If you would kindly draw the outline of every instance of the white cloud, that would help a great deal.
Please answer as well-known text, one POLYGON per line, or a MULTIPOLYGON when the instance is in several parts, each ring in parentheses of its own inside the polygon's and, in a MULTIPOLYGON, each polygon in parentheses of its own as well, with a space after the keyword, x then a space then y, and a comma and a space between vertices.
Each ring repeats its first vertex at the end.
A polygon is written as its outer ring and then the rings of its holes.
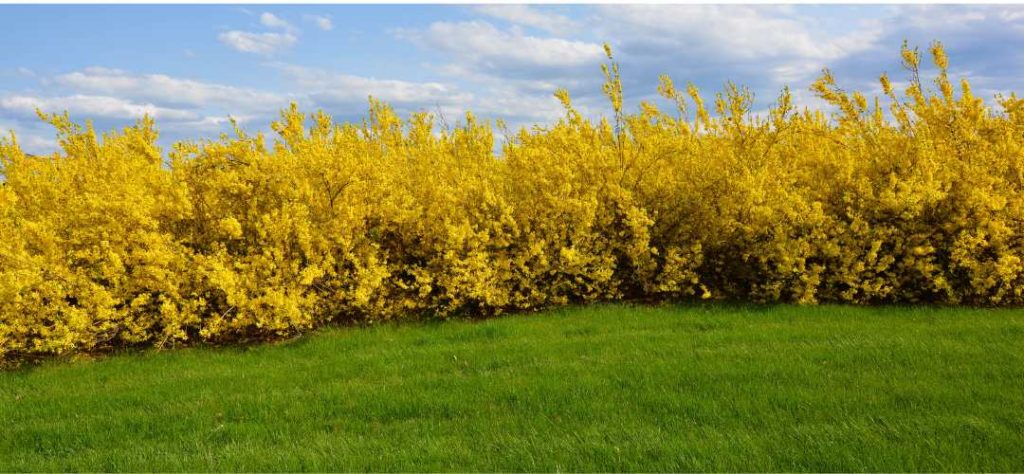
MULTIPOLYGON (((965 5, 958 8, 951 8, 947 5, 907 5, 902 8, 901 20, 906 22, 906 26, 924 29, 961 29, 966 30, 971 29, 973 23, 984 22, 988 17, 987 12, 992 10, 988 8, 965 5)), ((1005 21, 1013 21, 1014 10, 1003 10, 998 16, 1005 21)))
POLYGON ((504 118, 513 128, 538 123, 550 123, 562 116, 563 111, 559 102, 553 97, 554 85, 541 82, 500 79, 486 76, 478 78, 478 87, 473 93, 454 84, 435 82, 414 82, 390 79, 369 78, 290 65, 278 65, 300 88, 306 91, 313 106, 352 112, 363 110, 369 96, 383 100, 396 107, 402 113, 417 110, 442 113, 451 122, 460 119, 465 112, 471 110, 479 117, 487 119, 504 118))
POLYGON ((290 32, 294 32, 294 27, 288 22, 268 12, 263 12, 260 17, 260 22, 266 27, 280 29, 290 32))
POLYGON ((265 126, 270 121, 265 117, 257 117, 241 115, 208 115, 192 120, 172 122, 163 122, 159 124, 161 131, 167 131, 181 133, 191 137, 197 134, 209 134, 216 131, 229 130, 230 122, 232 118, 239 124, 245 124, 254 123, 258 126, 265 126))
POLYGON ((550 37, 538 37, 525 34, 518 28, 502 30, 485 21, 470 21, 466 22, 435 22, 424 31, 398 31, 399 36, 415 40, 428 47, 445 52, 455 57, 458 62, 473 64, 478 71, 518 71, 525 75, 543 75, 554 70, 560 70, 599 63, 603 55, 602 46, 594 43, 550 37))
POLYGON ((242 52, 264 55, 271 55, 293 45, 297 42, 297 37, 291 33, 256 33, 234 30, 219 34, 218 39, 232 48, 242 52))
POLYGON ((631 37, 661 38, 673 44, 694 49, 707 49, 736 58, 799 57, 822 59, 834 59, 871 46, 874 34, 860 34, 848 37, 832 37, 826 34, 815 34, 806 20, 799 17, 786 14, 787 10, 771 7, 730 5, 619 5, 602 7, 601 12, 604 26, 614 28, 619 25, 630 32, 631 37))
POLYGON ((136 103, 116 97, 77 94, 68 96, 56 97, 40 97, 25 95, 11 95, 0 98, 0 109, 6 110, 25 115, 34 115, 37 108, 45 112, 61 112, 66 110, 75 115, 86 117, 125 119, 136 119, 148 115, 156 119, 183 120, 194 120, 199 116, 191 111, 157 106, 151 103, 136 103))
POLYGON ((333 29, 333 24, 331 18, 327 16, 315 15, 310 15, 306 14, 308 15, 303 15, 303 18, 308 21, 312 22, 320 29, 324 31, 329 31, 333 29))
POLYGON ((328 104, 365 104, 369 95, 392 103, 426 105, 438 103, 458 103, 469 98, 452 86, 436 82, 417 82, 389 79, 381 79, 329 72, 317 69, 290 65, 278 65, 293 81, 315 101, 328 104))
POLYGON ((780 65, 769 67, 773 77, 779 82, 787 84, 800 81, 810 76, 821 72, 823 65, 817 61, 812 60, 808 61, 798 61, 794 60, 780 65))
POLYGON ((651 80, 659 73, 682 75, 681 79, 718 85, 730 78, 739 82, 776 86, 808 81, 822 69, 851 56, 877 48, 884 36, 886 24, 882 20, 894 12, 880 9, 870 17, 862 15, 845 20, 843 15, 855 16, 852 7, 826 7, 847 9, 825 13, 789 6, 739 5, 601 5, 588 20, 587 28, 599 37, 613 38, 618 58, 627 69, 640 72, 651 80))
POLYGON ((0 120, 0 138, 5 140, 10 138, 10 132, 14 132, 20 148, 27 153, 37 155, 44 155, 56 151, 57 147, 57 143, 55 137, 55 133, 52 128, 38 120, 25 124, 18 122, 9 122, 0 120))
POLYGON ((176 78, 161 74, 132 74, 121 70, 96 67, 90 67, 83 70, 57 76, 52 82, 75 90, 154 102, 161 104, 179 104, 197 107, 222 106, 229 109, 233 113, 274 110, 285 105, 286 98, 277 94, 225 85, 208 83, 187 79, 176 78))
POLYGON ((483 14, 517 24, 541 29, 551 33, 564 33, 574 30, 577 26, 575 22, 568 17, 550 12, 543 12, 527 5, 505 4, 495 4, 476 7, 477 11, 483 14))
POLYGON ((552 95, 553 88, 541 92, 520 86, 526 84, 519 81, 508 81, 488 80, 479 94, 464 90, 455 85, 437 82, 418 82, 364 77, 290 65, 278 65, 295 83, 297 87, 306 92, 313 106, 354 113, 364 109, 369 96, 386 101, 403 113, 415 110, 424 110, 443 113, 449 122, 459 119, 465 111, 471 110, 482 118, 504 118, 514 126, 523 125, 534 122, 549 122, 557 119, 561 114, 560 104, 552 95))
POLYGON ((29 133, 17 134, 19 146, 26 153, 37 155, 44 155, 52 153, 58 148, 57 140, 53 137, 47 137, 29 133))
POLYGON ((530 93, 514 87, 495 86, 487 89, 475 102, 468 107, 476 114, 484 117, 495 118, 501 118, 507 120, 512 128, 537 124, 553 123, 565 114, 559 101, 551 93, 530 93))
MULTIPOLYGON (((44 136, 25 132, 15 129, 16 138, 19 146, 22 151, 29 154, 39 156, 48 155, 58 150, 58 145, 55 137, 51 136, 44 136)), ((5 138, 7 137, 6 129, 3 129, 5 138)))
POLYGON ((998 15, 1003 21, 1008 22, 1016 22, 1024 18, 1024 10, 1018 9, 1008 9, 999 11, 998 15))

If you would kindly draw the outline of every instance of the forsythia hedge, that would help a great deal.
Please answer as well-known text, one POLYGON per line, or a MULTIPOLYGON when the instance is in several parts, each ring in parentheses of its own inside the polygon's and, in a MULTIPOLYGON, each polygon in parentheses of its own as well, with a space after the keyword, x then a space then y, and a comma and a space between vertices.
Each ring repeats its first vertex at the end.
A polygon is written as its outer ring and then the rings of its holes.
POLYGON ((432 116, 418 113, 403 121, 387 105, 371 100, 369 118, 362 124, 336 124, 322 112, 308 117, 291 106, 272 127, 279 137, 268 150, 263 136, 238 131, 217 141, 178 144, 163 156, 151 119, 103 137, 70 121, 67 114, 42 116, 57 129, 62 152, 44 158, 23 154, 13 134, 0 143, 0 357, 9 359, 132 344, 164 346, 198 340, 219 342, 282 335, 338 320, 383 320, 417 315, 484 314, 595 300, 713 297, 761 301, 1013 305, 1024 303, 1024 99, 1000 97, 1001 111, 991 111, 963 80, 958 89, 948 79, 946 54, 938 43, 930 49, 938 72, 931 87, 920 80, 921 54, 905 45, 901 54, 910 77, 902 95, 884 75, 882 99, 842 91, 827 70, 811 89, 836 112, 796 110, 786 89, 765 118, 751 114, 752 95, 730 84, 708 108, 693 85, 681 92, 664 76, 658 92, 676 108, 669 114, 646 102, 637 113, 625 113, 617 65, 605 67, 605 90, 615 114, 596 123, 580 116, 564 90, 556 94, 565 106, 565 117, 552 127, 518 131, 495 156, 493 128, 468 114, 463 125, 438 133, 432 116))

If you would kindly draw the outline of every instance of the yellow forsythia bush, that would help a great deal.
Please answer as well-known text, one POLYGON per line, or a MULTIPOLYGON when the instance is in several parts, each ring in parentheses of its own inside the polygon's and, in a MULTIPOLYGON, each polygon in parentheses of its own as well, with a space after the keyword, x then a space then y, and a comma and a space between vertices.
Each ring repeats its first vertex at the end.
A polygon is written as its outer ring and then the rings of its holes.
POLYGON ((293 105, 271 126, 278 136, 269 149, 265 137, 240 131, 217 140, 175 144, 166 154, 155 145, 157 134, 151 119, 102 137, 60 115, 42 115, 57 130, 61 152, 45 157, 25 155, 13 135, 0 142, 0 358, 11 359, 136 344, 164 346, 201 340, 219 342, 284 335, 334 321, 374 321, 422 315, 486 314, 586 301, 629 299, 727 298, 755 301, 1020 305, 1024 296, 1024 99, 1002 97, 995 112, 972 94, 969 83, 951 84, 945 52, 935 43, 930 52, 937 71, 933 83, 921 83, 921 54, 905 46, 902 53, 910 84, 899 93, 883 75, 881 98, 843 91, 828 71, 811 87, 834 111, 797 110, 787 89, 765 117, 751 114, 752 95, 732 84, 708 103, 692 85, 681 91, 665 76, 657 90, 671 105, 669 112, 644 102, 636 113, 625 112, 617 65, 605 67, 605 90, 614 114, 595 123, 579 114, 565 90, 556 92, 566 114, 557 124, 512 132, 496 155, 492 127, 467 114, 463 124, 439 132, 432 115, 420 113, 403 120, 388 105, 371 100, 368 120, 361 124, 336 124, 324 112, 306 116, 293 105))

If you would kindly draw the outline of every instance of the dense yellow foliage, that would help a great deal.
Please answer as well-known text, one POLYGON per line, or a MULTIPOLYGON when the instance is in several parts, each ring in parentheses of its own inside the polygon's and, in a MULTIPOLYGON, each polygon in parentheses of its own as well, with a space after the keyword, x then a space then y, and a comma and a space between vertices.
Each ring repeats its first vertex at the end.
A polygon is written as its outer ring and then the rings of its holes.
POLYGON ((269 150, 263 137, 238 132, 215 141, 179 144, 163 156, 151 119, 101 138, 62 115, 44 116, 58 130, 62 152, 46 157, 25 156, 13 135, 0 143, 0 359, 131 344, 170 345, 198 340, 222 341, 283 335, 337 320, 373 321, 418 315, 485 314, 585 301, 622 299, 729 298, 760 301, 1014 305, 1024 303, 1024 193, 1024 99, 1000 98, 1000 111, 991 111, 963 81, 957 89, 948 79, 946 55, 937 43, 931 51, 938 73, 932 84, 920 82, 920 54, 904 46, 903 56, 910 78, 901 94, 882 76, 883 98, 842 91, 827 70, 811 89, 834 107, 835 113, 795 109, 786 89, 766 117, 751 114, 751 93, 730 84, 707 109, 696 87, 681 91, 664 77, 658 91, 675 109, 667 113, 647 102, 634 114, 625 113, 617 65, 604 68, 613 116, 594 124, 575 110, 566 91, 556 93, 567 113, 555 126, 518 131, 495 156, 493 128, 467 115, 463 124, 440 133, 428 113, 402 120, 385 104, 373 101, 364 124, 336 124, 322 112, 308 117, 291 106, 272 127, 279 136, 269 150))

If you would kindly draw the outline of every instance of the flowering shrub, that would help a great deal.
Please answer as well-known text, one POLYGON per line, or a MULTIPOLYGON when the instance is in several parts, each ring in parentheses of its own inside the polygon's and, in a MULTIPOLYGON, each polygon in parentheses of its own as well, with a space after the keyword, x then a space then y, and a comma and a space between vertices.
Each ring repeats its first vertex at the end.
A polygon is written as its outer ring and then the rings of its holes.
POLYGON ((178 144, 163 156, 151 119, 103 137, 70 121, 67 114, 42 116, 58 130, 61 152, 43 158, 23 154, 14 135, 0 142, 0 359, 136 344, 164 346, 200 340, 221 342, 283 335, 339 320, 382 320, 420 315, 487 314, 577 302, 624 299, 729 298, 757 301, 1017 305, 1024 302, 1024 103, 1014 95, 999 98, 1000 112, 990 110, 964 80, 957 89, 948 77, 946 55, 937 43, 930 50, 937 73, 932 87, 921 82, 921 54, 905 46, 901 54, 911 80, 900 94, 884 75, 881 99, 843 91, 827 70, 811 89, 834 108, 834 114, 795 108, 786 89, 766 117, 751 114, 752 94, 732 84, 716 96, 710 111, 695 86, 681 91, 665 76, 657 90, 675 109, 667 112, 645 102, 635 114, 624 111, 617 65, 604 68, 612 116, 594 123, 577 112, 565 90, 557 92, 566 116, 552 127, 519 130, 495 155, 493 129, 468 113, 463 124, 439 134, 429 113, 400 119, 388 105, 373 100, 364 124, 336 124, 324 112, 307 116, 291 106, 272 127, 278 136, 270 150, 262 136, 237 132, 220 140, 178 144))

